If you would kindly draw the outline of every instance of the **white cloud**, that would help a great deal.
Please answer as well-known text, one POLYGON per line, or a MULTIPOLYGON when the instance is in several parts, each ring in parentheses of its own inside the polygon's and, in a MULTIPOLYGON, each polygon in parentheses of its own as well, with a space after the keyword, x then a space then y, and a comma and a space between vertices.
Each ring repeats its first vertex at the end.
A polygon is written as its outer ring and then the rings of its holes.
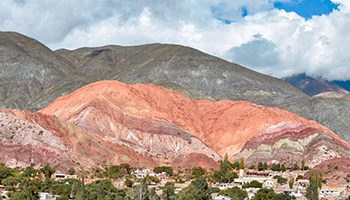
POLYGON ((25 0, 19 1, 3 0, 0 4, 0 30, 8 30, 17 31, 37 39, 54 49, 61 48, 76 48, 84 46, 98 46, 110 44, 123 45, 133 45, 156 42, 180 44, 190 46, 215 55, 232 60, 264 73, 276 76, 286 76, 295 73, 305 72, 331 79, 350 79, 350 55, 350 38, 348 34, 350 30, 350 0, 333 0, 337 3, 341 3, 340 11, 334 11, 327 16, 318 16, 306 21, 305 19, 292 12, 288 13, 282 10, 273 9, 273 0, 237 0, 233 1, 215 0, 204 0, 200 1, 192 0, 175 1, 167 0, 136 0, 126 1, 112 0, 108 1, 76 0, 45 1, 35 0, 25 0), (241 17, 242 9, 246 9, 250 14, 246 17, 241 17), (235 21, 229 25, 218 19, 235 21))

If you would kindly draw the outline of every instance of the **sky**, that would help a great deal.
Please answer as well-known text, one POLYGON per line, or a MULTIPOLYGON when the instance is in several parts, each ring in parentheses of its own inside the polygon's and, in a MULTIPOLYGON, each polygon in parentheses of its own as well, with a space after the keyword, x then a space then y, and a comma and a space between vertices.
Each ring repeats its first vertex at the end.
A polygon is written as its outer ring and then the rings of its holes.
POLYGON ((332 80, 350 80, 350 0, 203 0, 97 0, 1 0, 0 5, 0 31, 15 31, 36 39, 54 50, 61 48, 74 49, 87 46, 93 47, 112 44, 125 46, 152 43, 167 43, 185 45, 222 58, 262 73, 277 77, 284 77, 299 73, 305 73, 311 76, 332 80))

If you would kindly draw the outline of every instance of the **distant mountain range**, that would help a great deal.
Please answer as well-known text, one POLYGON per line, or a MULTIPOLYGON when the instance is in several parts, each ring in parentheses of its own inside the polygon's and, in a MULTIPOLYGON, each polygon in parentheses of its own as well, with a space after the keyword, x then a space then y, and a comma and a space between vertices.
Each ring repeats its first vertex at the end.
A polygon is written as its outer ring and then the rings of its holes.
MULTIPOLYGON (((298 89, 285 81, 255 72, 238 65, 184 46, 164 44, 153 44, 129 47, 115 46, 109 46, 71 50, 60 49, 54 52, 35 40, 20 34, 11 32, 0 32, 0 106, 10 109, 32 110, 32 112, 6 111, 15 115, 21 119, 40 125, 46 121, 40 118, 43 114, 48 122, 58 128, 64 125, 62 133, 47 125, 38 129, 39 134, 42 128, 59 138, 65 138, 64 134, 68 134, 68 140, 77 152, 80 146, 87 149, 86 143, 80 143, 75 137, 79 135, 97 151, 96 155, 104 155, 106 159, 113 154, 103 146, 113 147, 112 143, 101 144, 93 140, 93 136, 105 140, 100 134, 113 126, 118 130, 118 125, 107 126, 109 122, 100 126, 96 120, 101 118, 100 114, 108 113, 109 119, 112 115, 119 116, 118 104, 109 105, 109 97, 113 98, 113 91, 109 94, 103 94, 105 103, 101 104, 98 93, 89 104, 89 109, 77 116, 71 114, 82 108, 86 104, 74 105, 76 110, 69 109, 47 113, 42 110, 56 99, 91 83, 102 80, 115 80, 128 84, 142 83, 146 84, 150 83, 177 91, 193 99, 248 101, 255 104, 267 107, 275 107, 293 112, 303 117, 320 123, 346 140, 350 142, 350 102, 347 97, 339 98, 324 98, 321 94, 325 92, 334 92, 338 94, 344 90, 340 86, 304 77, 296 77, 293 82, 303 87, 298 89), (99 128, 108 127, 108 129, 92 130, 91 123, 95 123, 99 128), (88 120, 94 113, 97 117, 92 121, 88 120), (95 109, 94 104, 101 105, 95 109), (74 134, 69 134, 73 130, 74 134)), ((238 155, 244 146, 252 152, 256 151, 259 143, 271 143, 275 138, 263 137, 250 138, 252 143, 247 142, 238 148, 233 145, 223 146, 221 150, 200 134, 200 129, 196 129, 184 122, 175 122, 175 118, 158 115, 157 120, 164 120, 162 126, 171 127, 172 132, 180 128, 180 135, 190 136, 199 143, 205 144, 209 147, 204 154, 200 153, 203 159, 216 161, 223 152, 231 152, 231 156, 238 155), (210 152, 215 152, 212 157, 210 152)), ((337 139, 324 135, 329 133, 323 129, 316 128, 307 122, 308 126, 295 126, 287 122, 291 120, 288 116, 282 120, 282 124, 273 120, 274 112, 269 115, 263 115, 267 120, 272 119, 268 126, 278 125, 282 127, 286 126, 290 131, 273 132, 280 137, 293 138, 305 137, 317 133, 323 135, 320 141, 326 140, 331 149, 336 149, 337 139)), ((233 123, 226 126, 242 127, 241 132, 235 132, 235 137, 243 138, 249 135, 250 124, 258 120, 263 120, 250 109, 243 115, 237 115, 243 118, 248 117, 251 121, 241 124, 234 120, 235 113, 227 112, 228 117, 222 110, 225 121, 233 123)), ((252 134, 261 134, 269 132, 264 124, 252 134)), ((150 130, 157 132, 160 124, 153 124, 153 120, 143 122, 155 125, 150 130)), ((203 133, 210 134, 220 131, 222 127, 218 127, 203 133)), ((338 150, 331 151, 337 153, 329 155, 338 155, 345 151, 339 145, 338 150)), ((134 123, 128 129, 139 130, 141 125, 134 123)), ((126 158, 139 153, 125 151, 126 158)), ((54 146, 68 145, 58 139, 54 146)), ((224 141, 231 136, 229 130, 226 135, 221 135, 224 141)), ((187 117, 191 118, 195 116, 180 114, 178 118, 187 117)), ((142 113, 150 112, 146 109, 137 113, 136 118, 142 113)), ((156 110, 156 113, 167 113, 172 111, 156 110)), ((278 110, 276 116, 286 112, 278 110)), ((254 159, 254 154, 239 154, 244 156, 251 155, 254 159)), ((133 102, 131 97, 123 100, 133 102)), ((271 159, 268 155, 259 158, 271 159)), ((190 113, 201 113, 195 109, 190 113)), ((184 106, 180 107, 185 110, 190 108, 184 106)), ((145 96, 138 96, 141 100, 145 96)), ((93 160, 84 160, 88 163, 93 160)), ((146 153, 151 157, 155 155, 146 153)), ((105 159, 100 158, 99 163, 105 159)), ((135 93, 140 93, 134 88, 135 93)), ((62 152, 58 155, 65 156, 62 152)), ((117 120, 118 124, 124 124, 117 120)), ((123 145, 117 147, 123 149, 123 145)), ((81 97, 82 103, 85 98, 81 97)))
POLYGON ((328 81, 323 79, 317 78, 313 78, 304 74, 298 74, 289 77, 283 78, 283 79, 302 91, 306 94, 310 96, 328 97, 333 98, 340 98, 345 96, 349 94, 350 93, 346 88, 350 87, 350 82, 346 81, 328 81))

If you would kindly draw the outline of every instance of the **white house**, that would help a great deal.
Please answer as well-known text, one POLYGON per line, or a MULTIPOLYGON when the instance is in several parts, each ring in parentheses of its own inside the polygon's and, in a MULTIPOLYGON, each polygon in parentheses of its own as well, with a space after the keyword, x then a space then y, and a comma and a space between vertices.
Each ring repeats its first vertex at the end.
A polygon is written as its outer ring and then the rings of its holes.
POLYGON ((221 195, 219 195, 215 197, 214 196, 213 200, 231 200, 231 197, 221 195))
POLYGON ((330 187, 324 186, 320 189, 319 194, 320 199, 337 199, 345 189, 345 187, 330 187))

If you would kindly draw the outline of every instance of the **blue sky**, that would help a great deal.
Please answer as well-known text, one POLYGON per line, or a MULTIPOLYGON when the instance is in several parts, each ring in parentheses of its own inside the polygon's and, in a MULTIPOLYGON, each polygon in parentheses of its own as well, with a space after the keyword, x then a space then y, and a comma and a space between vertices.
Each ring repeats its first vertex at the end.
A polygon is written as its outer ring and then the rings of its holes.
POLYGON ((274 7, 279 9, 283 9, 289 12, 293 11, 294 12, 303 17, 306 19, 310 19, 313 16, 318 16, 324 14, 326 15, 332 12, 333 10, 338 8, 339 4, 334 3, 329 0, 289 0, 291 1, 283 2, 276 2, 274 3, 274 7))

